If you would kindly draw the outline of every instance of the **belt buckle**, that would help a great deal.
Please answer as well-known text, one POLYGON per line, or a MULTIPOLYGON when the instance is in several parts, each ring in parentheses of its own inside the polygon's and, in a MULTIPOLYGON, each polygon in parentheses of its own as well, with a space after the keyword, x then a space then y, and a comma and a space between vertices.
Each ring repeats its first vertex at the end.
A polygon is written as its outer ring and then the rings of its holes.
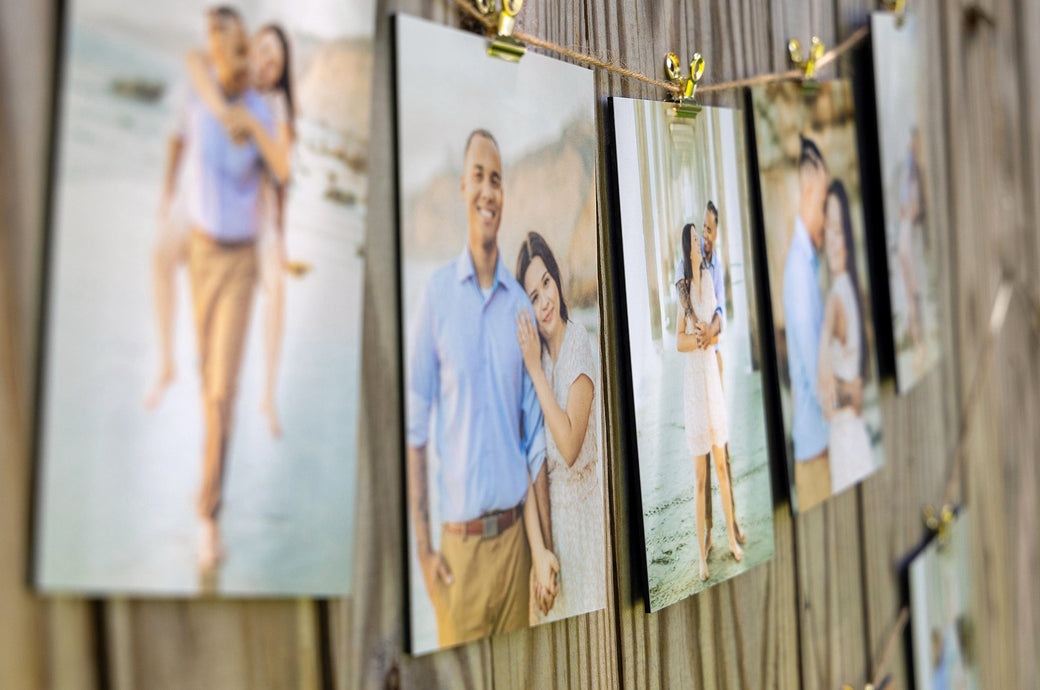
POLYGON ((498 536, 499 532, 499 514, 490 514, 481 517, 482 523, 483 533, 482 535, 484 539, 489 539, 498 536))

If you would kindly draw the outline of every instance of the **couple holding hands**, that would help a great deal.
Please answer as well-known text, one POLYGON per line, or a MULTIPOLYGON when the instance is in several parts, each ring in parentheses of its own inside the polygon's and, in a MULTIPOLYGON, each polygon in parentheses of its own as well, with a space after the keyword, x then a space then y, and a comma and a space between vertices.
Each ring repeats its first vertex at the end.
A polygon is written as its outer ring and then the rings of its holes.
POLYGON ((520 247, 514 275, 508 272, 497 241, 504 207, 503 168, 498 143, 490 131, 477 129, 466 140, 461 188, 468 226, 466 246, 456 259, 436 271, 424 288, 421 301, 409 324, 406 395, 409 503, 416 539, 419 566, 436 616, 439 646, 443 647, 605 607, 606 593, 603 505, 601 486, 600 395, 598 344, 582 326, 570 320, 558 262, 543 236, 529 231, 520 247), (427 447, 432 443, 440 463, 435 481, 440 520, 438 545, 432 539, 427 447))

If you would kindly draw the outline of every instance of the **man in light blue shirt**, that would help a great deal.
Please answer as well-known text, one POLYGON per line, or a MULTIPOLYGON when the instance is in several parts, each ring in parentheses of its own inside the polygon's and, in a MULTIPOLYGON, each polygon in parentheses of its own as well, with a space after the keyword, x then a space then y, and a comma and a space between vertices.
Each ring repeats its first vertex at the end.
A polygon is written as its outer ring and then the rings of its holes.
POLYGON ((818 388, 817 365, 824 312, 824 301, 818 277, 819 261, 817 254, 824 244, 824 206, 829 178, 823 157, 813 141, 802 136, 799 164, 800 205, 785 263, 783 277, 783 308, 787 356, 793 409, 790 431, 793 444, 796 498, 799 510, 805 510, 821 502, 831 495, 830 464, 828 452, 829 430, 818 388))
MULTIPOLYGON (((197 499, 200 522, 198 557, 200 570, 210 571, 222 557, 217 520, 221 504, 237 383, 257 276, 255 241, 258 225, 259 188, 266 168, 258 145, 252 140, 235 142, 218 119, 193 95, 187 94, 172 143, 166 190, 172 190, 175 178, 185 186, 183 190, 190 233, 188 265, 198 345, 205 428, 203 452, 202 485, 197 499)), ((219 7, 209 12, 209 56, 218 84, 229 104, 242 107, 269 133, 273 132, 273 116, 262 98, 248 87, 248 38, 240 15, 229 7, 219 7)))
POLYGON ((468 242, 458 257, 435 273, 425 287, 418 309, 409 324, 410 338, 407 350, 407 445, 411 508, 420 565, 436 615, 441 647, 527 626, 532 556, 528 538, 535 521, 540 523, 539 541, 548 545, 548 487, 542 412, 532 383, 526 372, 516 334, 517 312, 530 313, 530 300, 503 263, 496 242, 502 214, 502 165, 497 143, 489 132, 477 129, 467 140, 461 191, 467 208, 468 242), (431 538, 427 484, 427 448, 432 440, 440 463, 436 484, 441 522, 440 548, 435 550, 431 538))

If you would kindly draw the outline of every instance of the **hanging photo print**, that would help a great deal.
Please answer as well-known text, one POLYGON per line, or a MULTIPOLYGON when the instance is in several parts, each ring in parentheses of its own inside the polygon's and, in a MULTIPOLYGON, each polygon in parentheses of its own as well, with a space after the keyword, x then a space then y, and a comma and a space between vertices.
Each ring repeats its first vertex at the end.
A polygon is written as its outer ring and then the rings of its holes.
POLYGON ((515 65, 488 55, 486 39, 399 14, 395 19, 398 195, 404 345, 410 620, 412 652, 421 653, 606 607, 607 575, 597 226, 595 98, 591 71, 531 53, 515 65))
POLYGON ((655 611, 741 573, 772 558, 774 550, 770 461, 763 395, 761 332, 756 307, 752 233, 742 113, 730 109, 706 108, 694 119, 677 117, 668 103, 612 98, 616 152, 627 335, 642 514, 648 584, 647 610, 655 611))
MULTIPOLYGON (((936 258, 939 248, 929 201, 929 160, 925 143, 928 134, 921 130, 927 117, 930 92, 926 85, 924 46, 918 19, 910 13, 900 18, 890 12, 876 12, 871 15, 871 27, 874 85, 872 96, 877 108, 876 144, 879 156, 881 198, 877 201, 883 211, 884 233, 884 254, 887 271, 891 326, 897 384, 900 394, 908 391, 935 366, 941 354, 936 258)), ((879 209, 877 221, 883 220, 879 209)))
POLYGON ((939 690, 973 690, 979 687, 974 618, 972 614, 971 555, 971 533, 969 529, 968 514, 962 511, 949 527, 945 540, 934 539, 910 564, 908 573, 911 611, 910 627, 911 631, 915 687, 939 690))
POLYGON ((35 534, 35 582, 42 590, 163 595, 347 595, 351 592, 362 280, 374 2, 252 0, 220 6, 198 0, 161 4, 114 0, 70 0, 66 8, 49 255, 35 534))
POLYGON ((853 94, 847 80, 824 81, 815 95, 805 95, 797 82, 782 82, 749 89, 750 132, 754 147, 771 310, 792 508, 802 512, 853 486, 875 472, 883 463, 879 385, 871 300, 853 94))

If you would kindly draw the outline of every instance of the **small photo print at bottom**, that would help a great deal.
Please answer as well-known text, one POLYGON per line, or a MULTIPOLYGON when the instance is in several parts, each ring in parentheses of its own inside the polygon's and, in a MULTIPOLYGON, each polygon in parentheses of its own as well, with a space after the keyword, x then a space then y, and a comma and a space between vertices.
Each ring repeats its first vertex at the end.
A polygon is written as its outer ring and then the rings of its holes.
POLYGON ((972 609, 971 558, 971 535, 967 513, 962 511, 950 526, 946 540, 935 539, 912 562, 909 569, 911 609, 911 627, 915 688, 929 690, 974 690, 979 687, 976 654, 975 624, 972 609))

